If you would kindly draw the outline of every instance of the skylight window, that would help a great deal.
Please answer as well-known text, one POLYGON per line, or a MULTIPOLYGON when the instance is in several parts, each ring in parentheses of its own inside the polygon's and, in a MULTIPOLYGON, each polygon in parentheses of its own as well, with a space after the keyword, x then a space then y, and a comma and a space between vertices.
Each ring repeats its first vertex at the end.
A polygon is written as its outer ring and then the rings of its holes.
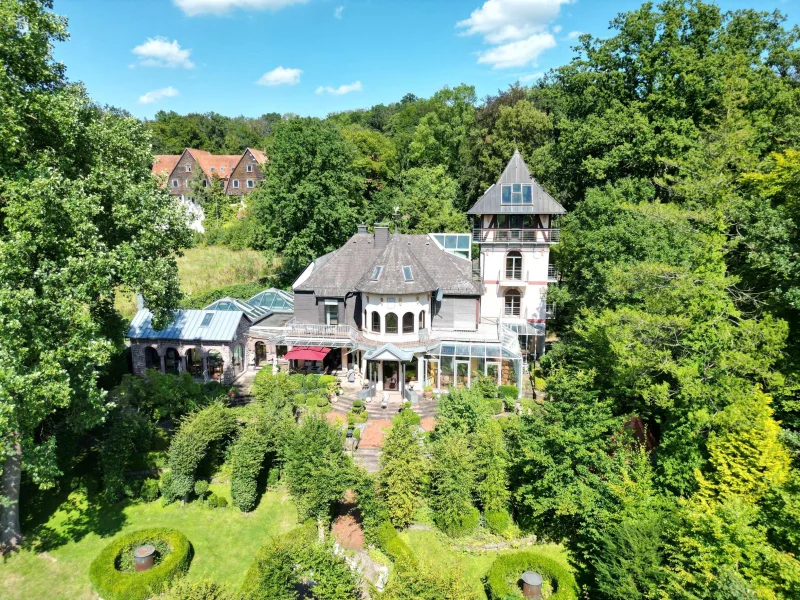
POLYGON ((205 327, 209 326, 214 316, 214 313, 206 313, 200 326, 205 327))
POLYGON ((411 266, 403 266, 402 268, 404 279, 406 282, 413 281, 413 277, 412 270, 411 266))
POLYGON ((371 280, 376 282, 379 278, 382 272, 383 267, 381 266, 376 266, 372 274, 371 280))

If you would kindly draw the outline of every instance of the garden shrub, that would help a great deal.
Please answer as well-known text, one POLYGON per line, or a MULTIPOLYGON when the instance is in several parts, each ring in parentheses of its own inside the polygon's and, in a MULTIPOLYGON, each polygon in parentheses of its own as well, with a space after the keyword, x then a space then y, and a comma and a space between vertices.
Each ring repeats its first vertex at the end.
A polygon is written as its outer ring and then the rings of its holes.
POLYGON ((398 414, 395 418, 411 426, 415 426, 420 425, 421 421, 420 415, 410 409, 408 410, 404 410, 398 413, 398 414))
POLYGON ((199 480, 195 482, 194 488, 194 492, 198 499, 203 500, 205 496, 209 489, 209 482, 203 480, 199 480))
POLYGON ((228 501, 225 497, 219 496, 217 498, 217 508, 224 508, 228 506, 228 501))
POLYGON ((293 374, 288 377, 288 380, 292 388, 297 391, 303 389, 304 383, 304 376, 301 374, 293 374))
POLYGON ((328 398, 322 397, 318 397, 317 400, 317 407, 321 408, 326 406, 330 403, 329 402, 328 398))
POLYGON ((307 395, 304 393, 298 393, 293 396, 293 401, 294 405, 298 407, 302 406, 306 404, 307 395))
POLYGON ((546 387, 546 383, 545 379, 538 377, 537 376, 534 380, 534 386, 536 390, 541 391, 545 391, 546 387))
POLYGON ((254 561, 246 573, 239 595, 242 600, 261 600, 267 598, 271 600, 295 600, 297 596, 296 586, 297 576, 295 569, 298 550, 305 545, 313 543, 317 535, 316 523, 308 521, 301 526, 292 530, 285 534, 271 539, 257 551, 254 561))
POLYGON ((493 399, 497 398, 499 394, 498 387, 494 379, 484 376, 478 376, 473 379, 469 388, 473 390, 481 397, 487 399, 493 399))
POLYGON ((220 445, 229 437, 236 427, 236 423, 232 412, 221 403, 214 403, 208 407, 185 418, 173 440, 169 450, 169 464, 172 475, 172 482, 171 486, 173 497, 185 496, 193 490, 195 472, 200 462, 215 443, 220 445))
MULTIPOLYGON (((128 410, 119 411, 112 419, 111 425, 107 430, 101 448, 100 463, 103 474, 104 495, 106 500, 110 502, 116 502, 126 491, 125 473, 135 454, 145 453, 151 448, 152 432, 152 426, 143 415, 128 410)), ((126 490, 130 492, 139 490, 126 490)))
POLYGON ((220 497, 213 493, 207 498, 206 502, 206 506, 209 508, 216 508, 220 505, 219 504, 220 497))
POLYGON ((243 512, 249 512, 255 508, 258 495, 257 484, 259 475, 263 469, 268 452, 275 447, 271 432, 266 431, 259 421, 253 421, 246 426, 234 443, 230 451, 231 477, 231 493, 233 504, 243 512))
POLYGON ((165 374, 156 369, 149 369, 143 377, 126 375, 120 384, 109 393, 110 400, 120 407, 132 407, 154 421, 178 417, 203 407, 226 393, 229 386, 223 386, 216 382, 205 385, 194 380, 191 374, 184 372, 178 375, 165 374))
POLYGON ((338 388, 338 378, 333 375, 322 375, 319 377, 318 388, 327 388, 332 384, 336 384, 338 388))
POLYGON ((172 473, 170 471, 166 471, 160 476, 159 486, 163 504, 166 505, 178 498, 174 490, 172 473))
POLYGON ((154 479, 146 479, 143 483, 140 493, 141 498, 146 502, 151 502, 157 499, 160 493, 159 488, 159 482, 154 479))
POLYGON ((359 411, 364 408, 365 404, 364 400, 362 399, 358 399, 353 402, 353 409, 358 409, 359 411))
POLYGON ((512 399, 516 401, 519 395, 519 391, 517 387, 512 385, 501 385, 498 389, 500 397, 506 399, 512 399))
POLYGON ((554 590, 549 600, 578 600, 578 587, 573 574, 569 568, 550 558, 533 550, 505 554, 497 558, 491 566, 487 575, 486 586, 491 600, 503 600, 524 597, 516 584, 523 572, 531 570, 540 573, 544 579, 549 580, 554 590))
POLYGON ((450 537, 460 537, 468 534, 475 530, 480 520, 480 514, 477 508, 472 507, 459 514, 434 512, 434 520, 438 528, 450 537))
POLYGON ((375 536, 378 547, 390 557, 395 562, 407 565, 416 563, 414 555, 409 547, 399 536, 396 530, 390 521, 386 520, 378 526, 375 536))
POLYGON ((272 489, 277 487, 279 483, 280 477, 280 472, 278 468, 274 467, 269 470, 267 477, 267 488, 272 489))
POLYGON ((106 600, 143 600, 151 597, 162 591, 165 585, 185 573, 189 566, 192 556, 192 548, 187 537, 177 530, 164 528, 150 528, 119 536, 103 549, 90 566, 89 577, 99 596, 106 600), (120 559, 130 557, 135 548, 148 543, 167 550, 154 567, 145 572, 119 571, 120 559))
POLYGON ((507 510, 487 510, 484 514, 484 518, 488 527, 493 534, 503 535, 508 532, 511 527, 513 522, 511 516, 507 510))
POLYGON ((504 406, 503 400, 499 399, 491 399, 488 403, 489 406, 493 415, 497 415, 503 412, 503 404, 504 406))
POLYGON ((304 388, 307 390, 317 390, 320 386, 319 384, 321 376, 318 374, 307 374, 304 379, 304 388))
POLYGON ((167 592, 158 597, 158 600, 233 600, 234 597, 224 586, 208 580, 190 583, 184 579, 179 579, 172 583, 167 592))

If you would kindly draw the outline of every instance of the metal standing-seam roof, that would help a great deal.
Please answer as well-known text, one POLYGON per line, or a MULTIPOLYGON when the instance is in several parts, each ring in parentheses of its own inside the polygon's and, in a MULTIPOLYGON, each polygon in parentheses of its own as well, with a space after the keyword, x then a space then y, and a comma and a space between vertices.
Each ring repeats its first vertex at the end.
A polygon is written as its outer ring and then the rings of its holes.
POLYGON ((248 319, 243 311, 235 310, 204 310, 188 309, 174 311, 174 319, 161 330, 154 330, 152 323, 153 314, 147 309, 140 309, 136 314, 130 324, 127 337, 131 339, 157 339, 203 341, 231 341, 235 338, 236 332, 242 319, 248 319))
POLYGON ((527 166, 517 149, 497 182, 493 184, 469 210, 467 214, 503 214, 507 213, 524 214, 566 214, 566 210, 539 184, 533 179, 527 166), (515 183, 532 184, 532 202, 528 204, 502 204, 501 193, 503 184, 513 184, 515 183))
POLYGON ((254 324, 272 314, 272 311, 265 307, 253 305, 246 301, 241 300, 228 296, 226 296, 205 307, 205 311, 214 310, 234 311, 238 310, 244 312, 254 324))

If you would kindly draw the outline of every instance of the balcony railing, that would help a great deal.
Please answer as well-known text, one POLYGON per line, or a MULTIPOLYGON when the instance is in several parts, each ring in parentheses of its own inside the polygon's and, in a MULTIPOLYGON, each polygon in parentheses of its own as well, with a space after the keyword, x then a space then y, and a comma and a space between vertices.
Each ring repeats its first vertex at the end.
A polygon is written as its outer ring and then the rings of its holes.
POLYGON ((558 281, 559 277, 559 272, 555 266, 556 265, 548 265, 548 281, 558 281))
POLYGON ((507 229, 479 228, 473 230, 473 241, 477 243, 520 244, 550 244, 557 243, 560 238, 560 229, 556 228, 544 229, 507 229))

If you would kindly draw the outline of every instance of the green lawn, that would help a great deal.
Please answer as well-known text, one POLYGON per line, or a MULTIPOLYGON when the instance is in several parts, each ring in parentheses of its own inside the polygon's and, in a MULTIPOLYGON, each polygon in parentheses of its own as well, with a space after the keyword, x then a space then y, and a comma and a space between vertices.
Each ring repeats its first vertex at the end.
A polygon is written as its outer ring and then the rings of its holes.
MULTIPOLYGON (((201 294, 214 289, 234 284, 253 282, 274 273, 278 266, 278 260, 270 261, 262 253, 252 250, 234 250, 221 246, 199 246, 185 250, 184 256, 177 258, 181 288, 183 292, 189 295, 201 294)), ((125 318, 130 318, 136 313, 136 301, 134 292, 120 291, 116 297, 115 305, 125 318)))
MULTIPOLYGON (((88 579, 88 568, 95 556, 117 534, 145 527, 166 526, 181 530, 192 543, 195 553, 188 575, 190 580, 205 578, 226 583, 234 588, 240 585, 257 549, 270 537, 296 527, 297 517, 295 506, 284 491, 265 493, 256 511, 246 514, 232 507, 221 509, 207 509, 193 502, 182 508, 178 502, 164 508, 160 502, 125 504, 101 508, 87 505, 82 492, 73 492, 28 541, 33 543, 34 547, 7 558, 0 570, 0 596, 5 600, 69 600, 97 598, 88 579)), ((227 486, 215 486, 211 489, 218 494, 227 495, 227 486)))
MULTIPOLYGON (((421 530, 407 530, 399 535, 407 542, 421 562, 430 566, 434 571, 439 572, 447 571, 461 574, 465 582, 472 587, 476 598, 485 600, 486 596, 482 580, 487 573, 493 562, 502 552, 513 552, 517 550, 510 550, 474 553, 452 550, 446 536, 434 530, 429 531, 421 530)), ((567 566, 567 556, 563 547, 555 544, 537 544, 523 549, 540 552, 553 559, 561 561, 567 566)))

